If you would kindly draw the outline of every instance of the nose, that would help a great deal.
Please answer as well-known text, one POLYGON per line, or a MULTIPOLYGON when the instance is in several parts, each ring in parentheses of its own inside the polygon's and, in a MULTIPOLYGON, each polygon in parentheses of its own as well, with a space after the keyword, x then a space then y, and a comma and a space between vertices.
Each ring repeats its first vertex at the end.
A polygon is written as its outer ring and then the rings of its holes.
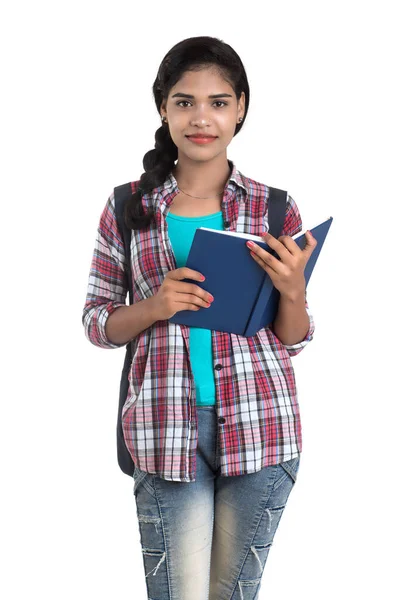
POLYGON ((192 119, 190 123, 191 127, 201 127, 201 128, 209 126, 211 124, 205 119, 192 119))
POLYGON ((192 112, 191 125, 193 126, 197 125, 198 126, 205 126, 209 124, 210 124, 210 120, 203 110, 199 109, 194 115, 192 112))

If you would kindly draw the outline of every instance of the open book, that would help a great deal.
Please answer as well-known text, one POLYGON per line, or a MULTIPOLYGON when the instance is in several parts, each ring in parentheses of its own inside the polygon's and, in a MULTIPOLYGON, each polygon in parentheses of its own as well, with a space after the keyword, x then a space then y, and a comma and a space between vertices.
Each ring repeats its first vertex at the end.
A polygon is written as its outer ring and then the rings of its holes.
MULTIPOLYGON (((201 227, 196 230, 187 260, 186 266, 203 274, 206 278, 203 283, 189 279, 183 279, 187 282, 194 283, 214 296, 214 301, 209 308, 201 308, 197 311, 186 310, 177 312, 170 320, 170 322, 236 334, 248 337, 272 323, 277 313, 279 305, 279 291, 274 287, 271 278, 251 256, 245 241, 252 240, 279 259, 279 255, 261 238, 255 235, 237 232, 222 231, 201 227)), ((333 219, 330 217, 310 230, 318 243, 307 264, 304 273, 307 285, 322 248, 333 219)), ((291 237, 302 250, 306 246, 305 229, 291 237)))

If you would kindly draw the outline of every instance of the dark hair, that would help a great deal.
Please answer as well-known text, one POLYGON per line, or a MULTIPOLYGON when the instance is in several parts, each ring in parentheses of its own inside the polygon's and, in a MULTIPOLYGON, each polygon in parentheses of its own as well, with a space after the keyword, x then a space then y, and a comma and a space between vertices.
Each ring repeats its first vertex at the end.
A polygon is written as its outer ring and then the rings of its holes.
MULTIPOLYGON (((152 88, 157 109, 159 114, 163 100, 168 98, 169 93, 186 71, 196 71, 213 66, 217 68, 223 78, 230 83, 239 101, 243 91, 245 95, 245 112, 242 122, 237 123, 234 136, 240 131, 246 118, 249 104, 250 94, 248 82, 245 70, 240 58, 230 45, 217 38, 206 36, 188 38, 178 43, 167 53, 162 61, 152 88)), ((143 156, 143 167, 145 171, 141 176, 138 190, 134 193, 125 207, 125 220, 129 229, 143 229, 149 226, 154 216, 154 212, 151 208, 145 215, 142 203, 142 193, 146 193, 163 184, 173 168, 178 157, 178 150, 170 135, 168 124, 163 123, 155 134, 155 147, 143 156)))

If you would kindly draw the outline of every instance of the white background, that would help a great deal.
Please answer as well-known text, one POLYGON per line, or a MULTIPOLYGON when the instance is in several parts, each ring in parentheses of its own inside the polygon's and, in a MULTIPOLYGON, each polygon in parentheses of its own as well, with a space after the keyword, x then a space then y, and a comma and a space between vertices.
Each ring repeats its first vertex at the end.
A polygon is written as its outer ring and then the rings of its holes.
POLYGON ((154 147, 154 133, 161 123, 150 91, 163 56, 178 40, 199 35, 213 35, 232 45, 245 64, 251 91, 249 114, 241 133, 232 141, 227 154, 247 177, 288 190, 297 202, 306 228, 331 215, 335 218, 307 292, 316 325, 315 339, 294 361, 302 417, 304 445, 298 479, 277 532, 264 574, 259 600, 270 598, 316 600, 398 598, 398 448, 399 394, 397 381, 399 352, 398 299, 399 161, 398 24, 394 2, 214 2, 139 3, 119 1, 15 2, 1 14, 2 93, 1 97, 2 197, 2 319, 1 482, 2 597, 6 599, 146 599, 146 592, 132 480, 118 470, 115 437, 119 380, 125 349, 106 351, 93 346, 85 339, 81 317, 98 220, 113 186, 141 178, 143 154, 154 147))

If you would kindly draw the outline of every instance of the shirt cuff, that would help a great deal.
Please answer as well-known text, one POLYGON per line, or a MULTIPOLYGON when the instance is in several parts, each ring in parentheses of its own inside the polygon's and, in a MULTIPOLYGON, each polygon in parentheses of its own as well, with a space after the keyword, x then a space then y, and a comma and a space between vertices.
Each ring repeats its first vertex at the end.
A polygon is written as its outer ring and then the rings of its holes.
POLYGON ((126 343, 115 344, 109 340, 106 334, 106 323, 110 315, 118 308, 122 306, 126 306, 126 303, 109 302, 108 304, 98 310, 96 317, 96 331, 97 345, 103 348, 107 348, 112 349, 121 347, 126 345, 126 343))
POLYGON ((308 307, 306 305, 306 310, 309 317, 309 327, 304 339, 299 342, 295 344, 290 345, 284 344, 283 345, 286 349, 290 357, 291 356, 295 356, 313 339, 313 335, 315 330, 315 325, 313 317, 309 311, 308 307))

